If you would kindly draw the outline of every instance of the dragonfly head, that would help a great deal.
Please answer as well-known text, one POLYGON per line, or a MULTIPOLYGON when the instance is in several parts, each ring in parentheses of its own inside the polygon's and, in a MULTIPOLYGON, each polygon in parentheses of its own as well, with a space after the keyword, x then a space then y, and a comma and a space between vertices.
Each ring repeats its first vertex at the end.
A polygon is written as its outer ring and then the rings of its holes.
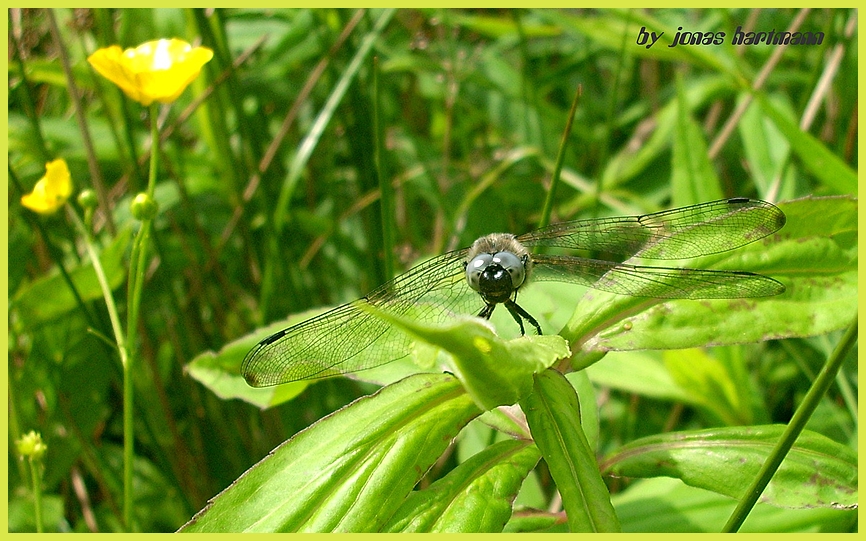
POLYGON ((513 294, 525 281, 527 256, 521 258, 510 252, 504 251, 493 254, 482 253, 475 256, 466 266, 467 281, 472 289, 480 293, 486 302, 494 304, 504 302, 510 298, 513 294))

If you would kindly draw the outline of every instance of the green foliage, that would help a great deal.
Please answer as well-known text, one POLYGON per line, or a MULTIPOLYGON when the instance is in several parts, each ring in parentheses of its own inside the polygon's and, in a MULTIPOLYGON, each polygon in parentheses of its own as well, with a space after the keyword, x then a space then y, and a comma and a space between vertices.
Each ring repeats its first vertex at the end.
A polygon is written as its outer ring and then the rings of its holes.
POLYGON ((598 471, 594 451, 590 446, 581 426, 580 407, 575 391, 563 375, 555 370, 547 370, 534 377, 533 392, 521 403, 534 438, 550 468, 551 475, 561 495, 570 530, 574 532, 620 532, 620 525, 615 511, 609 501, 609 493, 598 471))
MULTIPOLYGON (((686 484, 736 498, 749 487, 743 482, 752 478, 782 433, 782 426, 755 425, 750 427, 735 427, 663 434, 639 439, 629 443, 607 458, 605 473, 630 477, 655 477, 660 475, 682 479, 686 484)), ((857 508, 857 455, 855 451, 816 433, 804 432, 800 437, 762 496, 762 501, 780 507, 853 509, 857 508)))
MULTIPOLYGON (((135 531, 719 531, 857 312, 857 49, 856 10, 810 10, 801 28, 826 33, 821 46, 789 46, 777 60, 775 46, 730 46, 730 36, 739 24, 763 30, 788 28, 799 10, 622 10, 56 9, 59 35, 52 36, 44 9, 9 10, 9 441, 35 429, 46 440, 40 517, 46 531, 122 531, 122 374, 104 301, 77 230, 63 215, 37 216, 19 204, 54 157, 68 161, 76 191, 92 188, 99 203, 92 216, 93 236, 121 314, 126 314, 131 232, 140 226, 129 205, 147 183, 150 122, 157 122, 163 138, 140 313, 135 336, 135 531), (540 222, 569 108, 579 85, 582 91, 555 193, 551 221, 651 212, 732 195, 776 200, 788 219, 780 232, 736 251, 668 264, 763 273, 784 283, 786 294, 764 299, 666 301, 618 296, 552 282, 531 283, 519 301, 542 325, 544 336, 521 338, 506 310, 496 310, 489 327, 473 321, 433 327, 392 320, 415 340, 412 358, 346 377, 252 390, 239 374, 243 355, 261 338, 332 306, 355 299, 387 280, 386 253, 399 270, 494 231, 530 231, 540 222), (156 118, 93 73, 84 59, 98 47, 113 44, 128 47, 163 36, 199 40, 216 53, 200 78, 156 118), (678 29, 729 33, 724 45, 667 47, 678 29), (652 49, 634 43, 641 28, 664 35, 652 49), (79 96, 74 96, 57 54, 64 49, 79 96), (381 189, 389 190, 394 214, 382 217, 381 189)), ((742 531, 855 531, 857 527, 857 350, 852 351, 742 531)), ((35 531, 33 492, 28 469, 9 449, 9 531, 35 531)))

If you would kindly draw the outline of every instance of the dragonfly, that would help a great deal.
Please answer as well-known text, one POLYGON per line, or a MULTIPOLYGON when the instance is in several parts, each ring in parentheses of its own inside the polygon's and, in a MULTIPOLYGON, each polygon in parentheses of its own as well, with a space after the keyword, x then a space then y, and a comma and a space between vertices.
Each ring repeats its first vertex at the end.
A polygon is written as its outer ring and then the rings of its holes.
POLYGON ((488 320, 497 306, 503 305, 525 334, 524 320, 539 334, 543 332, 537 320, 517 303, 517 295, 529 281, 549 280, 573 283, 616 294, 665 299, 728 299, 766 297, 784 293, 785 285, 772 278, 752 272, 638 265, 626 262, 633 257, 655 260, 682 260, 729 251, 767 237, 785 226, 786 216, 777 206, 761 200, 737 197, 636 216, 583 219, 558 223, 517 236, 507 233, 494 233, 480 238, 468 247, 446 253, 421 263, 362 297, 262 339, 245 357, 240 368, 249 386, 262 387, 349 374, 373 368, 410 356, 412 337, 373 314, 367 305, 396 316, 411 317, 422 323, 442 323, 458 315, 474 314, 488 320), (591 253, 589 257, 542 253, 550 248, 591 253), (593 258, 591 254, 604 254, 604 259, 593 258))

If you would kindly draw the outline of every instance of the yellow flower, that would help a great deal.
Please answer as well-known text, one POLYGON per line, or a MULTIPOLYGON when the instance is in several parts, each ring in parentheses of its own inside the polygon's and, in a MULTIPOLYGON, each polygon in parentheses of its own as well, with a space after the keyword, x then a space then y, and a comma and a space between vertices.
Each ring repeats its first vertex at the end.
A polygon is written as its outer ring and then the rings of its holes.
POLYGON ((21 201, 22 205, 36 212, 43 214, 51 214, 57 211, 66 201, 72 193, 72 187, 71 176, 66 163, 62 158, 46 163, 46 174, 36 184, 31 193, 22 196, 21 201))
POLYGON ((144 43, 135 48, 123 50, 117 45, 99 49, 88 57, 88 61, 96 71, 120 87, 127 96, 147 106, 154 101, 169 103, 177 99, 183 91, 199 74, 203 65, 213 57, 213 51, 205 47, 193 47, 187 42, 177 39, 162 39, 144 43))

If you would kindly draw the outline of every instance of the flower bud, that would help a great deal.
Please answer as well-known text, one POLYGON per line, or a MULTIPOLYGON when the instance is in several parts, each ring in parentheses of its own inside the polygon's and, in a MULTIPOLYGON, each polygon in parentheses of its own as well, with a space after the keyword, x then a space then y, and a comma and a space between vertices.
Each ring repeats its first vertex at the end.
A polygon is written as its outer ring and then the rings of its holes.
POLYGON ((32 431, 22 436, 16 442, 16 446, 19 454, 23 457, 31 457, 35 460, 41 459, 41 458, 47 450, 47 445, 43 442, 40 434, 34 431, 32 431))
POLYGON ((137 194, 131 204, 131 210, 133 217, 139 220, 152 219, 156 216, 158 210, 158 206, 155 200, 147 194, 143 192, 137 194))
POLYGON ((79 194, 77 199, 78 203, 82 208, 87 209, 94 209, 98 205, 98 201, 97 197, 95 193, 92 189, 85 189, 79 194))

